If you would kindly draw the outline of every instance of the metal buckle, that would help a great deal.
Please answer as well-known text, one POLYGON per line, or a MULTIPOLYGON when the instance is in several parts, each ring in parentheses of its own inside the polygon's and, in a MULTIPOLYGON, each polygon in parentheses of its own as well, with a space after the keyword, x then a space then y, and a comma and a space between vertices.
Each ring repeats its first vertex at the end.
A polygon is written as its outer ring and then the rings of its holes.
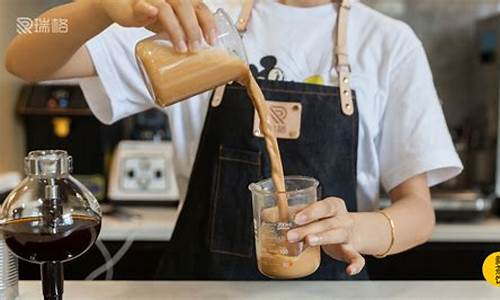
POLYGON ((237 30, 240 36, 240 38, 243 38, 243 35, 246 33, 247 29, 246 22, 248 22, 247 20, 243 18, 239 18, 236 26, 237 28, 237 30))

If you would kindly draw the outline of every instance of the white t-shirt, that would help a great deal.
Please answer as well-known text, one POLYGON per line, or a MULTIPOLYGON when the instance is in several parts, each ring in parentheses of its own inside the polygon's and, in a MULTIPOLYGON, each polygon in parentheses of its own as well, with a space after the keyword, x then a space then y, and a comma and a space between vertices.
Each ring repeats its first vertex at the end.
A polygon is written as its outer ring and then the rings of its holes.
MULTIPOLYGON (((462 165, 451 141, 423 46, 412 30, 405 24, 376 12, 363 4, 355 1, 350 11, 348 32, 350 61, 352 65, 352 85, 356 91, 359 111, 358 184, 357 193, 359 210, 371 211, 377 206, 379 183, 388 191, 414 176, 427 172, 429 186, 440 183, 460 173, 462 165)), ((280 80, 335 85, 337 74, 331 67, 337 8, 335 4, 329 4, 307 8, 292 7, 281 4, 275 0, 257 0, 248 29, 243 39, 250 63, 257 77, 280 80)), ((153 33, 141 28, 125 28, 113 25, 86 44, 93 60, 99 77, 82 79, 81 85, 92 111, 103 123, 110 123, 139 112, 155 107, 139 72, 134 55, 135 43, 153 33)), ((175 151, 175 165, 181 198, 185 196, 188 182, 198 145, 211 92, 207 92, 167 108, 175 151)), ((207 2, 211 8, 223 7, 236 20, 240 7, 238 1, 207 2)))

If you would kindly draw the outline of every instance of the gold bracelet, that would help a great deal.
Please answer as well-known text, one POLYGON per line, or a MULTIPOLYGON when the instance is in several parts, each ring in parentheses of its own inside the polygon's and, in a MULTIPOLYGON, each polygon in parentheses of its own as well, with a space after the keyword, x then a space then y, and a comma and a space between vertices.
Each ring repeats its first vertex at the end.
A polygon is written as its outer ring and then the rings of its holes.
POLYGON ((390 253, 392 250, 395 243, 395 227, 394 223, 392 219, 387 213, 383 211, 379 211, 379 213, 383 215, 388 221, 391 228, 391 241, 389 246, 387 250, 382 254, 378 255, 374 255, 374 257, 381 259, 387 257, 390 253))

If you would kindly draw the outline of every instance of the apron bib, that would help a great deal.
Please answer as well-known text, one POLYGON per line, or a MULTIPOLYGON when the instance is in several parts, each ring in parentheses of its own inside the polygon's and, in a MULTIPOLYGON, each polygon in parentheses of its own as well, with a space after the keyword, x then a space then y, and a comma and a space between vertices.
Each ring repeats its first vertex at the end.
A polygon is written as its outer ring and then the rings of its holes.
MULTIPOLYGON (((255 252, 251 193, 248 189, 248 184, 271 177, 270 163, 265 148, 264 140, 254 134, 254 109, 244 88, 235 83, 215 92, 211 103, 218 104, 209 106, 184 205, 176 225, 171 242, 174 251, 165 255, 159 267, 160 278, 200 280, 263 280, 268 279, 258 271, 255 252)), ((350 212, 357 211, 356 199, 357 173, 358 114, 354 93, 350 88, 350 69, 345 52, 347 5, 344 0, 339 9, 339 30, 336 50, 340 87, 278 81, 260 80, 259 84, 266 99, 278 103, 295 103, 301 106, 300 133, 296 139, 279 139, 279 143, 285 174, 315 177, 320 183, 320 199, 332 196, 342 198, 350 212)), ((335 260, 323 253, 320 267, 316 272, 301 280, 367 279, 366 270, 354 277, 349 277, 345 272, 346 264, 335 260)), ((243 10, 238 25, 249 18, 248 4, 243 10)))

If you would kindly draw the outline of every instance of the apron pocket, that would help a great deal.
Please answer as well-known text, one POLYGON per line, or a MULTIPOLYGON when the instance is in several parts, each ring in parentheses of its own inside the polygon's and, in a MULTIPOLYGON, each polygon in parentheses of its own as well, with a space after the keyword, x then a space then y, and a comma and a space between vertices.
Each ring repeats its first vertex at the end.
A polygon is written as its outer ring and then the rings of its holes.
POLYGON ((253 248, 253 216, 251 198, 251 194, 248 188, 249 184, 258 180, 261 178, 261 153, 259 152, 234 149, 221 146, 219 150, 219 154, 217 162, 214 184, 211 197, 210 250, 216 253, 234 255, 242 257, 251 257, 253 248))

